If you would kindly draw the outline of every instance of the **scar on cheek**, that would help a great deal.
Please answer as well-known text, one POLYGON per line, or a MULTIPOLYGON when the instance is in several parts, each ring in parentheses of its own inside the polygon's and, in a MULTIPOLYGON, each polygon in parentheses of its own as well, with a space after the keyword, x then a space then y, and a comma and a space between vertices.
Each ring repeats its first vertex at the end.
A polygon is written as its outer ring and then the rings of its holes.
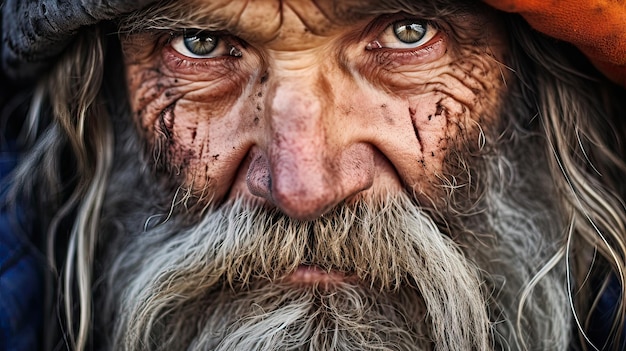
POLYGON ((172 163, 174 143, 175 144, 173 129, 175 121, 175 115, 174 111, 177 103, 172 103, 160 112, 154 123, 152 131, 147 131, 147 133, 155 133, 151 137, 149 134, 147 140, 153 140, 148 146, 151 149, 156 169, 162 171, 169 171, 173 170, 172 163))
MULTIPOLYGON (((176 176, 176 182, 180 181, 191 182, 198 181, 197 177, 208 177, 208 165, 202 165, 198 161, 206 151, 204 143, 200 143, 195 146, 189 143, 187 137, 195 139, 197 131, 195 129, 189 130, 189 134, 182 134, 180 122, 176 125, 176 110, 177 104, 174 102, 161 111, 153 123, 153 135, 147 139, 152 141, 148 146, 152 154, 155 170, 159 172, 169 173, 169 176, 176 176)), ((217 160, 220 155, 213 155, 213 159, 217 160)), ((206 183, 207 179, 200 183, 206 183)))
POLYGON ((479 132, 472 121, 478 116, 472 116, 468 107, 451 97, 440 94, 434 94, 428 100, 413 104, 408 109, 412 122, 413 130, 423 160, 432 160, 427 162, 429 168, 434 171, 441 171, 444 167, 443 163, 450 147, 455 148, 463 147, 463 144, 470 143, 474 132, 479 132))
POLYGON ((173 130, 175 119, 175 115, 174 110, 176 106, 176 101, 166 107, 159 115, 156 122, 155 128, 154 128, 158 135, 157 136, 163 137, 171 142, 173 138, 173 130))

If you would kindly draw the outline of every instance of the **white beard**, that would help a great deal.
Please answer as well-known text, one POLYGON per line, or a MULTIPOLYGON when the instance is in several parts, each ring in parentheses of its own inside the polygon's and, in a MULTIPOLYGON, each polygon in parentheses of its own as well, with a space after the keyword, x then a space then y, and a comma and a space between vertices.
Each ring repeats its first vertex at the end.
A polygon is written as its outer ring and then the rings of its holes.
MULTIPOLYGON (((114 173, 105 206, 102 236, 102 281, 96 300, 96 310, 103 317, 95 326, 103 331, 105 349, 127 350, 433 350, 566 349, 570 341, 571 319, 569 310, 565 263, 559 262, 542 274, 532 291, 525 288, 559 250, 562 226, 546 184, 546 175, 534 167, 523 183, 488 184, 479 202, 486 207, 466 218, 450 220, 449 234, 442 233, 431 217, 404 194, 341 206, 316 221, 299 222, 254 202, 236 200, 209 210, 192 225, 184 215, 154 217, 156 198, 152 202, 138 194, 158 194, 158 188, 146 175, 136 174, 137 167, 130 162, 114 173), (292 284, 283 279, 304 263, 330 271, 347 273, 352 279, 328 287, 292 284), (144 190, 131 193, 120 189, 137 188, 140 183, 144 190)), ((491 179, 505 179, 496 172, 511 164, 498 158, 490 162, 491 179)), ((524 160, 519 164, 532 165, 532 161, 524 160)))

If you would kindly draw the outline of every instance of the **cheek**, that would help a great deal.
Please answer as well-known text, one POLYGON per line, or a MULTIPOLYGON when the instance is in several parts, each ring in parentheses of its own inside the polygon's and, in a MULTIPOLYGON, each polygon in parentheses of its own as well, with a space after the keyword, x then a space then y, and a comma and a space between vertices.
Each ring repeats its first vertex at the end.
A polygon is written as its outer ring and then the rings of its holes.
MULTIPOLYGON (((244 144, 245 135, 253 130, 258 121, 253 111, 247 103, 257 95, 246 96, 245 92, 247 83, 254 74, 245 70, 223 74, 217 70, 204 76, 187 77, 179 73, 171 74, 166 65, 152 65, 130 64, 127 70, 127 79, 135 121, 157 170, 165 173, 176 179, 176 184, 182 184, 194 191, 203 193, 210 188, 226 189, 237 171, 237 166, 244 157, 248 146, 244 144)), ((212 197, 224 195, 212 193, 212 197)))
POLYGON ((428 180, 430 185, 441 182, 441 178, 452 172, 448 157, 451 152, 465 150, 472 142, 478 132, 472 122, 475 117, 470 112, 470 108, 443 92, 430 92, 408 100, 410 117, 415 137, 421 157, 417 161, 417 167, 412 170, 408 168, 405 178, 414 179, 414 184, 420 184, 419 190, 423 191, 424 179, 428 180))
POLYGON ((234 103, 241 93, 241 88, 244 77, 231 74, 216 74, 211 77, 207 77, 206 81, 201 81, 178 74, 174 74, 160 65, 129 65, 127 71, 127 83, 129 88, 131 104, 136 120, 142 129, 149 134, 153 133, 155 121, 162 112, 181 101, 187 101, 197 104, 197 112, 208 113, 207 118, 222 112, 234 103))
MULTIPOLYGON (((443 189, 448 181, 458 182, 469 181, 465 163, 471 155, 479 155, 486 137, 495 136, 500 126, 499 115, 501 97, 506 93, 501 71, 496 60, 489 57, 467 54, 461 59, 448 58, 443 62, 426 70, 414 71, 396 71, 378 75, 381 79, 375 80, 376 90, 387 91, 389 96, 394 97, 393 119, 397 121, 409 120, 411 124, 404 124, 403 130, 395 130, 395 147, 389 147, 386 155, 391 161, 406 185, 418 194, 422 194, 431 201, 433 197, 444 198, 436 195, 437 189, 443 189), (410 144, 415 150, 405 147, 410 144), (401 154, 395 150, 405 150, 401 154), (411 127, 411 133, 406 132, 411 127), (395 154, 403 155, 398 158, 395 154)), ((390 113, 388 108, 381 113, 390 113)))

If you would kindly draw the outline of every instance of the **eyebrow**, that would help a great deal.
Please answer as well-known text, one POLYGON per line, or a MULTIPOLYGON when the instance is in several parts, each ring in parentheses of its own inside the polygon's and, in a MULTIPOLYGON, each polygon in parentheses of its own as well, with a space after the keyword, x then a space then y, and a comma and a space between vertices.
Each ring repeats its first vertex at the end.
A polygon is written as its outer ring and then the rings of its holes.
MULTIPOLYGON (((453 0, 388 0, 384 1, 376 0, 351 0, 329 1, 325 4, 319 0, 313 0, 312 3, 332 22, 336 24, 349 23, 386 14, 403 13, 428 20, 439 20, 471 14, 476 5, 472 2, 453 0)), ((176 31, 187 28, 193 28, 211 31, 227 31, 235 35, 244 31, 233 17, 237 16, 225 16, 216 12, 209 11, 189 2, 172 0, 173 1, 162 2, 135 12, 121 19, 118 24, 120 32, 129 34, 150 31, 176 31)), ((242 6, 238 15, 242 14, 247 3, 242 1, 242 6)), ((282 6, 290 0, 276 0, 282 6)))
POLYGON ((476 5, 471 1, 451 0, 367 0, 343 0, 341 1, 332 3, 337 5, 335 9, 336 14, 340 16, 352 15, 359 16, 367 16, 401 12, 428 20, 448 17, 471 13, 473 7, 470 4, 476 5))
POLYGON ((155 5, 150 6, 121 18, 118 23, 118 29, 121 34, 131 34, 149 31, 161 31, 176 30, 188 28, 193 28, 204 29, 212 31, 223 30, 227 24, 221 19, 209 12, 202 12, 202 16, 197 12, 192 5, 173 0, 165 3, 159 2, 155 5))
MULTIPOLYGON (((424 0, 420 1, 412 0, 353 0, 329 1, 330 6, 322 5, 319 0, 312 0, 313 4, 322 12, 330 18, 337 20, 349 20, 350 18, 370 16, 401 12, 422 17, 426 19, 446 17, 456 14, 467 14, 477 5, 473 2, 448 0, 424 0)), ((158 30, 172 27, 201 28, 208 26, 222 27, 227 25, 228 19, 220 17, 209 11, 199 11, 198 7, 189 2, 172 0, 174 1, 158 2, 157 4, 135 12, 124 19, 124 27, 130 29, 134 27, 131 22, 135 22, 141 29, 153 29, 158 30)), ((289 0, 276 0, 282 4, 289 0)))

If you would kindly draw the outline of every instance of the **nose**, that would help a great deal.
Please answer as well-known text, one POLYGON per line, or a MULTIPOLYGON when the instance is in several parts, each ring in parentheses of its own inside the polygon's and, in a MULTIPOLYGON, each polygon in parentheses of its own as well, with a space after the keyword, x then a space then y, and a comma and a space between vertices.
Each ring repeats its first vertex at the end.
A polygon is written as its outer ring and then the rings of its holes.
POLYGON ((373 147, 359 138, 358 131, 350 129, 349 116, 340 112, 336 106, 333 90, 327 83, 330 79, 319 71, 313 78, 291 77, 277 77, 270 83, 265 102, 265 140, 252 150, 252 158, 247 175, 247 187, 252 194, 262 197, 273 204, 290 217, 305 220, 316 218, 345 199, 368 188, 373 184, 375 167, 373 147))

